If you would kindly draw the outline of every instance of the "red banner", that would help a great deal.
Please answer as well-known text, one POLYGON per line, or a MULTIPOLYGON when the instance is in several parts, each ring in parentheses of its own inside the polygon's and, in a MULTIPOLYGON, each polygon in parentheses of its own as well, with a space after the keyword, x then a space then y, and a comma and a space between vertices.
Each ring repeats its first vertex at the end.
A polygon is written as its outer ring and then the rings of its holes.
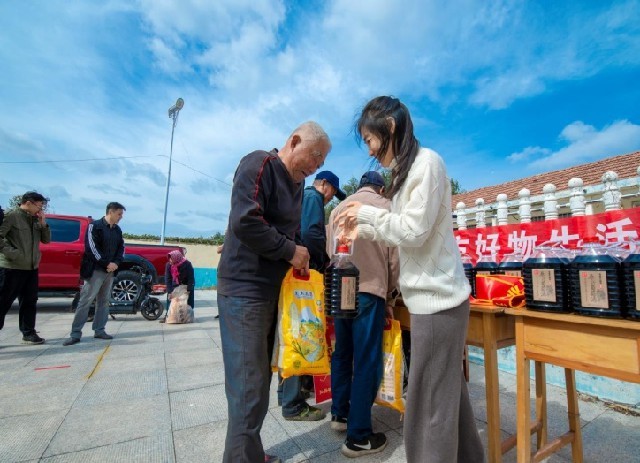
POLYGON ((519 250, 525 259, 531 255, 536 245, 549 241, 556 241, 567 247, 580 246, 582 239, 597 237, 603 242, 608 244, 638 239, 640 229, 640 208, 633 208, 606 212, 594 215, 573 217, 520 224, 514 224, 454 231, 460 252, 468 255, 472 258, 474 265, 479 255, 496 255, 498 263, 504 254, 508 254, 514 250, 519 250))

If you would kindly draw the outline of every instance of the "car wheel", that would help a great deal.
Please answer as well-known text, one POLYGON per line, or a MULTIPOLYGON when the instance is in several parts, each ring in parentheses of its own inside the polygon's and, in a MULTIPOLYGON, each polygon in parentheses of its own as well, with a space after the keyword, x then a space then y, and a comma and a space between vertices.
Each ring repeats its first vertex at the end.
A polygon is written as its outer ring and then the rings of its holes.
POLYGON ((119 272, 114 276, 111 292, 111 302, 116 303, 134 303, 141 289, 141 276, 138 272, 127 270, 119 272))
POLYGON ((159 318, 162 314, 164 310, 164 305, 156 298, 150 298, 143 303, 140 310, 143 317, 148 320, 155 320, 159 318))

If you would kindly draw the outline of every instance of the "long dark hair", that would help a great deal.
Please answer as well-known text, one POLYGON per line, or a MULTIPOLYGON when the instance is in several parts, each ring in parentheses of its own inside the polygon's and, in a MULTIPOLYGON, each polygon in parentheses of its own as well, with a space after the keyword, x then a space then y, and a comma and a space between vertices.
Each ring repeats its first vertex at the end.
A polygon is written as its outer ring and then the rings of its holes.
POLYGON ((384 195, 388 198, 392 198, 399 190, 407 179, 408 173, 419 151, 420 145, 414 134, 412 120, 408 109, 399 99, 389 96, 379 96, 368 102, 363 109, 354 127, 361 141, 364 129, 378 138, 381 142, 380 150, 374 155, 379 162, 386 152, 392 142, 396 163, 392 170, 392 180, 391 185, 384 195), (392 125, 388 118, 393 118, 395 125, 395 131, 391 132, 392 125))

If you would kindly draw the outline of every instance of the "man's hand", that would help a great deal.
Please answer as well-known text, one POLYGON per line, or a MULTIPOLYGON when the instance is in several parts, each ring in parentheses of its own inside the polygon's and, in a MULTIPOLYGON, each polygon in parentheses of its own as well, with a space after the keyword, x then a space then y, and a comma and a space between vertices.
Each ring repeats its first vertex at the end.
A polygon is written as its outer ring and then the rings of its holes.
POLYGON ((388 304, 386 306, 386 318, 393 320, 394 318, 394 313, 393 306, 388 304))
POLYGON ((36 213, 36 216, 38 220, 38 221, 41 226, 45 226, 46 224, 46 217, 45 213, 41 210, 36 213))
POLYGON ((118 269, 118 265, 115 263, 112 262, 108 264, 106 269, 108 273, 111 273, 118 269))
POLYGON ((306 247, 297 245, 296 246, 295 252, 293 258, 289 262, 294 268, 300 270, 301 275, 305 276, 309 274, 309 266, 310 256, 308 251, 306 247))

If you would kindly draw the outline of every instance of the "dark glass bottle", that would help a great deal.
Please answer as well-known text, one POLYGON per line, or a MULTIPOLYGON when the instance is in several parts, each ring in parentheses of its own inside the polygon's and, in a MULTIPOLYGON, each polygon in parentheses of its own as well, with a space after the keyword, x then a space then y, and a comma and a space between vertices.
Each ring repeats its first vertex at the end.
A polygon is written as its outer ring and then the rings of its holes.
POLYGON ((471 257, 467 254, 463 254, 461 257, 462 262, 465 275, 467 278, 471 287, 471 295, 475 297, 475 277, 474 268, 471 257))
POLYGON ((607 248, 601 244, 596 239, 584 242, 581 250, 569 266, 569 279, 571 287, 573 307, 576 312, 585 315, 619 318, 623 316, 626 311, 623 302, 621 272, 622 270, 620 260, 608 252, 607 248))
POLYGON ((622 271, 625 293, 625 304, 628 311, 627 313, 628 317, 640 321, 640 249, 637 247, 640 243, 637 243, 635 250, 630 253, 624 260, 622 263, 622 271))
POLYGON ((349 247, 346 245, 339 245, 336 253, 332 258, 329 266, 325 272, 325 314, 337 318, 355 318, 359 312, 359 306, 357 294, 359 289, 359 271, 351 261, 349 247))
POLYGON ((571 301, 569 297, 569 285, 567 279, 567 275, 569 259, 566 254, 544 243, 535 248, 531 257, 524 261, 522 271, 526 305, 527 309, 552 312, 571 312, 571 301))
POLYGON ((523 258, 522 253, 518 250, 504 255, 498 266, 497 273, 506 275, 522 277, 523 258))

